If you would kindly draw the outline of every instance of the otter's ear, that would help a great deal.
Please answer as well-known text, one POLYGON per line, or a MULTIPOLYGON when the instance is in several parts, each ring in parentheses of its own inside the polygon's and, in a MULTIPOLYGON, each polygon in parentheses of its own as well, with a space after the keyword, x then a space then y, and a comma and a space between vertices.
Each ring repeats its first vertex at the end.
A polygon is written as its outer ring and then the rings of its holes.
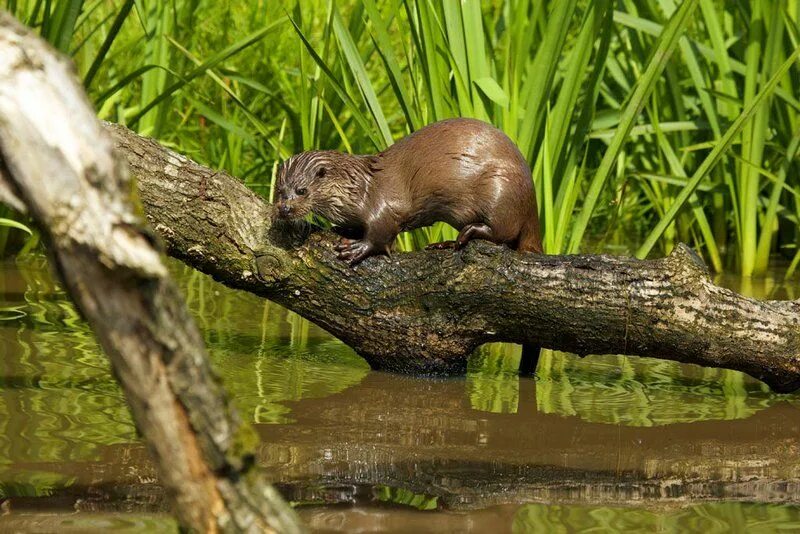
POLYGON ((320 178, 324 177, 327 171, 325 167, 321 167, 317 170, 316 175, 317 176, 315 177, 320 178))

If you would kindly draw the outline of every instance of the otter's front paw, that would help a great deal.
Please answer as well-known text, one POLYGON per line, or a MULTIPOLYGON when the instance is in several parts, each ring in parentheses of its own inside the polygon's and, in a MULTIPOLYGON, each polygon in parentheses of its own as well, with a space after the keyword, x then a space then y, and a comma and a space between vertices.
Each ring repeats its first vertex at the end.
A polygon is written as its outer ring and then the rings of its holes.
POLYGON ((349 262, 350 266, 356 265, 368 257, 379 253, 375 246, 371 242, 364 240, 360 240, 342 239, 335 247, 339 259, 349 262))

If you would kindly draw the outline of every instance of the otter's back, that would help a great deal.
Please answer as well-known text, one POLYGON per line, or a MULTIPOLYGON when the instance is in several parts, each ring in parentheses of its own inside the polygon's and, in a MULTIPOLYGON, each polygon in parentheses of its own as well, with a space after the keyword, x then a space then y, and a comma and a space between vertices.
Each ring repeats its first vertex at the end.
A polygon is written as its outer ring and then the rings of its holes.
POLYGON ((406 197, 410 205, 406 207, 414 219, 413 226, 427 225, 436 220, 445 220, 453 224, 473 220, 486 210, 485 204, 495 199, 502 189, 515 189, 514 194, 523 197, 532 195, 530 171, 524 158, 514 143, 499 129, 476 119, 456 118, 433 123, 399 141, 380 155, 382 168, 391 170, 381 178, 386 181, 382 186, 406 197), (424 214, 416 213, 423 210, 424 214))

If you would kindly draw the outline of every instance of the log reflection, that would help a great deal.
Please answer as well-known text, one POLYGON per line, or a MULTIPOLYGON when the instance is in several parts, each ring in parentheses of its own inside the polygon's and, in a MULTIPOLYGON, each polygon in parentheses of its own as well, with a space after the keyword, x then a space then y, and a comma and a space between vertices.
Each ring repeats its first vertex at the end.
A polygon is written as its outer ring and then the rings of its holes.
POLYGON ((324 399, 307 399, 289 404, 297 424, 261 427, 265 440, 260 449, 260 460, 293 500, 324 502, 358 501, 367 489, 382 486, 403 489, 430 498, 438 497, 440 505, 454 509, 484 507, 492 504, 529 502, 606 503, 680 502, 688 498, 703 500, 738 499, 766 502, 800 502, 800 463, 796 461, 800 439, 800 412, 790 402, 778 401, 744 419, 683 423, 651 427, 588 422, 580 418, 544 413, 537 399, 543 388, 532 379, 520 379, 516 413, 493 413, 474 409, 463 380, 422 380, 372 372, 357 385, 324 399))

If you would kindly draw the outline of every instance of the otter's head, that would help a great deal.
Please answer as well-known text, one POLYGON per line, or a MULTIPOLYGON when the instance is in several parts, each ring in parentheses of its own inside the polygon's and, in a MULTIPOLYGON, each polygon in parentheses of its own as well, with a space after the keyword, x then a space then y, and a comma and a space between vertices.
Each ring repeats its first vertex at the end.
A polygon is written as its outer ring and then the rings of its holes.
POLYGON ((308 151, 293 156, 279 166, 276 184, 276 194, 277 214, 284 219, 297 219, 305 217, 308 213, 314 210, 315 203, 324 199, 319 198, 320 187, 325 180, 330 178, 332 167, 332 154, 338 154, 332 151, 308 151))
POLYGON ((342 215, 354 206, 365 190, 365 183, 371 176, 370 157, 352 155, 330 150, 304 152, 291 157, 279 167, 276 185, 276 200, 278 216, 284 219, 295 219, 302 218, 312 211, 337 224, 342 223, 342 215))

